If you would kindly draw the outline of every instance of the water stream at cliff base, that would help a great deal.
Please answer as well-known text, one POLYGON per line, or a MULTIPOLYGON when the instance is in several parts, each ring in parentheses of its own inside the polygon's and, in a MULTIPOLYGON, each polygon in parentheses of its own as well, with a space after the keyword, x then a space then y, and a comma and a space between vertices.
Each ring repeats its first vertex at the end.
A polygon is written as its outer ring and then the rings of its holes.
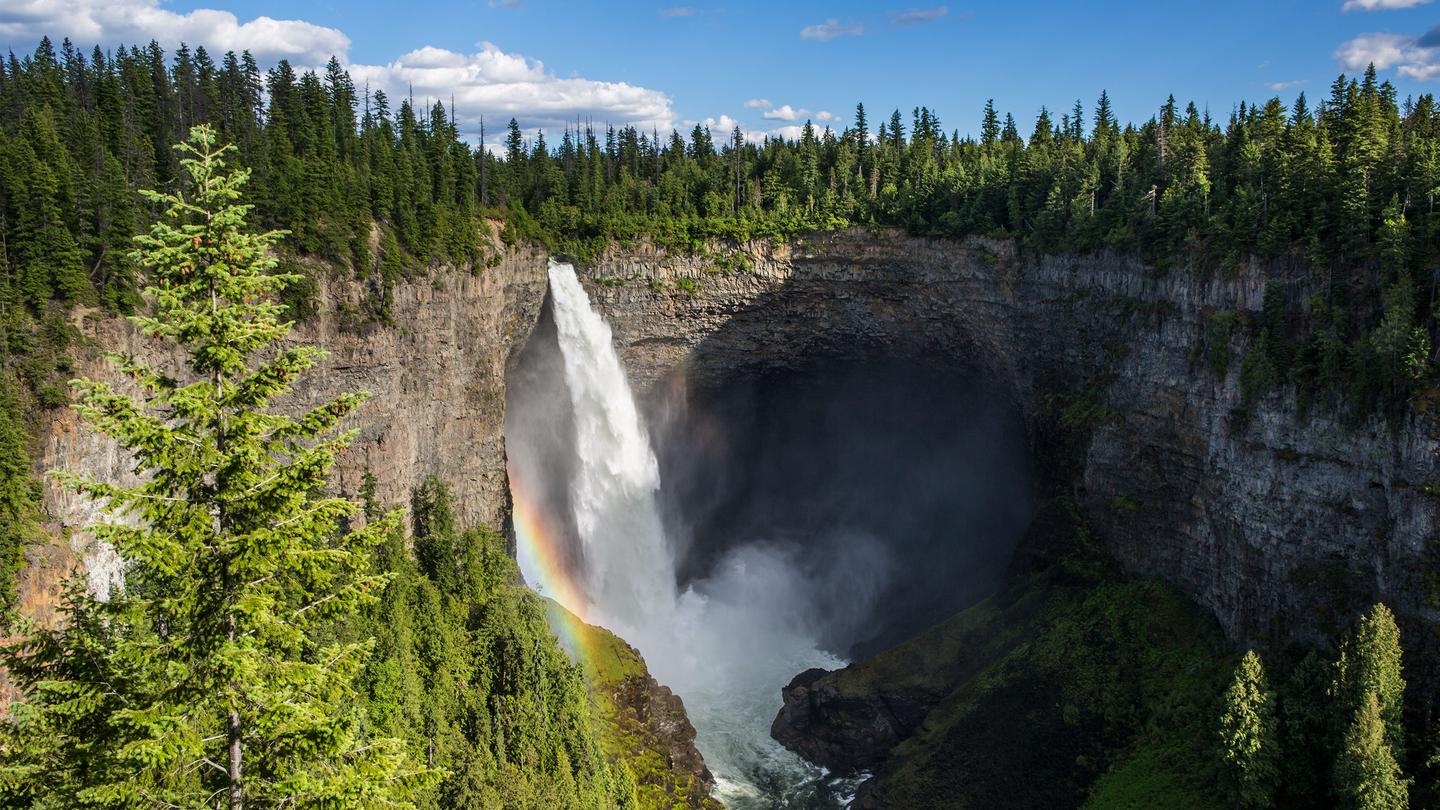
POLYGON ((731 549, 704 580, 678 587, 673 538, 666 537, 656 500, 662 484, 656 456, 604 319, 594 311, 571 265, 551 264, 549 275, 552 309, 564 383, 573 433, 569 459, 546 459, 516 443, 511 463, 535 479, 559 470, 568 475, 568 516, 580 547, 568 551, 577 583, 559 582, 550 562, 522 544, 518 555, 527 583, 590 621, 614 631, 641 651, 654 677, 681 696, 697 732, 697 745, 717 780, 716 797, 734 808, 837 806, 853 789, 854 781, 833 779, 771 740, 768 729, 780 703, 780 690, 795 674, 811 667, 836 668, 846 663, 818 648, 809 617, 795 599, 806 587, 789 548, 757 538, 731 549))

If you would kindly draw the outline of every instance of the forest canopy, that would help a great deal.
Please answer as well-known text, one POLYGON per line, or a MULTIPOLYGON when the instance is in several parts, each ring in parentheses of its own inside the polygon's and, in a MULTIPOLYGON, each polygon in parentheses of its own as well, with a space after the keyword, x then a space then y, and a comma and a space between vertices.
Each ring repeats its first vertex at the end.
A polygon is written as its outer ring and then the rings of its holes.
MULTIPOLYGON (((33 52, 0 63, 0 258, 6 361, 47 405, 64 399, 46 380, 52 363, 64 363, 63 325, 46 326, 51 304, 90 304, 129 313, 139 284, 128 254, 130 237, 157 215, 136 189, 174 187, 179 168, 170 146, 196 124, 210 122, 251 172, 258 227, 286 229, 286 256, 317 258, 367 281, 366 316, 389 320, 391 291, 399 279, 442 264, 480 268, 493 260, 482 219, 501 220, 507 241, 531 240, 583 261, 614 240, 650 238, 670 247, 696 249, 717 240, 735 243, 857 225, 893 226, 931 237, 999 236, 1038 252, 1118 251, 1141 257, 1161 270, 1174 266, 1233 273, 1251 258, 1302 264, 1314 277, 1304 290, 1267 290, 1265 317, 1250 325, 1259 348, 1243 370, 1248 398, 1286 381, 1349 400, 1359 413, 1405 403, 1427 376, 1434 347, 1440 138, 1440 114, 1431 95, 1403 99, 1373 71, 1338 77, 1322 100, 1240 102, 1221 117, 1168 97, 1145 122, 1121 123, 1107 94, 1064 111, 1042 110, 1026 125, 987 102, 977 136, 946 129, 933 109, 873 118, 862 104, 842 129, 806 124, 797 139, 754 139, 697 125, 685 133, 579 123, 560 132, 523 132, 514 120, 481 133, 462 133, 445 103, 389 98, 383 91, 358 87, 336 58, 320 71, 298 71, 285 60, 264 71, 250 54, 148 45, 89 50, 44 39, 33 52), (477 149, 469 139, 494 136, 503 129, 503 148, 477 149)), ((298 316, 309 307, 303 286, 290 295, 298 316)))

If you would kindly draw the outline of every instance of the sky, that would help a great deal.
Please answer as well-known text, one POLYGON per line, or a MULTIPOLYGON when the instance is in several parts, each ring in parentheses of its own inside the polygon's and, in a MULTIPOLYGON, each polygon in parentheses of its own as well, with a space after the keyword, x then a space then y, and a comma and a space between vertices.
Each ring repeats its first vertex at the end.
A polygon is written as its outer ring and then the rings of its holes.
POLYGON ((1223 119, 1241 101, 1324 97, 1338 72, 1360 72, 1369 61, 1406 96, 1440 90, 1440 3, 1435 0, 1154 0, 1150 2, 995 0, 914 5, 906 2, 792 2, 732 0, 693 4, 527 0, 434 0, 409 4, 363 0, 0 0, 0 46, 24 55, 44 36, 67 37, 86 49, 157 40, 169 50, 183 41, 220 53, 249 48, 264 67, 284 58, 297 66, 321 66, 333 54, 348 66, 357 84, 401 97, 450 102, 472 142, 484 115, 486 142, 498 142, 512 115, 528 131, 579 121, 683 131, 703 122, 720 136, 738 125, 749 138, 796 134, 806 120, 840 129, 852 120, 856 103, 864 102, 873 126, 894 110, 930 106, 947 130, 976 134, 986 99, 1014 115, 1024 134, 1042 106, 1067 112, 1078 98, 1090 113, 1101 90, 1107 90, 1121 121, 1146 121, 1171 93, 1223 119))

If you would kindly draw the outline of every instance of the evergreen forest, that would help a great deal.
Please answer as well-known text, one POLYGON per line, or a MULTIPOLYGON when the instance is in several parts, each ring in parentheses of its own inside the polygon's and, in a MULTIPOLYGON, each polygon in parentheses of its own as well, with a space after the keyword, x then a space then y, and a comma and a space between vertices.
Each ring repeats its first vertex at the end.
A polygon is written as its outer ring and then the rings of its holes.
MULTIPOLYGON (((553 637, 544 600, 525 589, 503 538, 487 528, 458 526, 446 483, 431 479, 414 493, 407 517, 374 500, 373 480, 356 503, 326 492, 332 462, 352 438, 342 423, 366 398, 349 392, 297 416, 270 409, 320 353, 285 343, 292 324, 316 314, 316 273, 340 274, 365 286, 357 324, 392 329, 395 286, 445 266, 482 274, 500 261, 496 243, 533 243, 583 263, 618 241, 699 253, 855 226, 898 229, 932 239, 1006 238, 1027 255, 1113 253, 1141 259, 1156 273, 1236 276, 1262 266, 1288 267, 1304 284, 1268 283, 1260 313, 1213 312, 1203 372, 1236 374, 1247 404, 1280 389, 1349 425, 1398 419, 1433 402, 1440 309, 1440 112, 1432 95, 1401 99, 1374 71, 1336 78, 1324 97, 1247 101, 1218 112, 1166 97, 1146 121, 1119 122, 1109 97, 1016 115, 985 105, 978 135, 945 128, 932 108, 872 115, 861 103, 843 128, 805 125, 799 137, 749 140, 739 131, 659 131, 581 121, 558 132, 523 132, 515 121, 485 120, 486 133, 462 132, 452 107, 357 86, 336 58, 321 72, 259 66, 251 54, 141 45, 104 50, 48 40, 0 62, 0 602, 11 638, 2 659, 18 698, 0 737, 0 807, 624 807, 709 806, 702 785, 674 780, 623 719, 603 678, 640 678, 644 668, 621 640, 595 630, 624 672, 594 673, 569 660, 553 637), (16 578, 29 544, 43 540, 33 435, 44 419, 73 402, 81 417, 134 453, 151 477, 133 487, 60 475, 66 487, 109 503, 111 522, 98 530, 129 562, 126 592, 105 601, 70 583, 61 624, 44 628, 16 615, 16 578), (140 394, 73 377, 82 317, 123 316, 187 357, 184 380, 116 354, 115 367, 140 394), (503 147, 476 148, 494 125, 503 147), (1245 334, 1243 357, 1228 354, 1236 333, 1245 334)), ((1407 713, 1399 628, 1385 605, 1371 607, 1328 653, 1294 651, 1236 656, 1160 592, 1087 572, 1033 624, 1034 639, 1004 660, 1048 677, 1079 672, 1073 706, 1135 749, 1095 779, 1095 806, 1121 808, 1187 795, 1197 807, 1344 806, 1379 810, 1437 798, 1434 733, 1407 713), (1161 732, 1105 686, 1115 683, 1179 718, 1180 735, 1161 732), (1138 662, 1118 674, 1109 649, 1138 662)), ((1020 706, 1033 696, 1001 666, 965 688, 1007 694, 1020 706)), ((982 702, 957 700, 946 708, 967 719, 982 702)))

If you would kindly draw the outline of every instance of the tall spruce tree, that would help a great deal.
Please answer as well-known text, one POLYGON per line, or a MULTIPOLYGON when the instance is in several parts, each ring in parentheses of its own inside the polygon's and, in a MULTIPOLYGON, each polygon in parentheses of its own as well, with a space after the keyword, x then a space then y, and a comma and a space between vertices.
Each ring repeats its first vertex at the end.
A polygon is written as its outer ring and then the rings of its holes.
POLYGON ((1346 734, 1336 765, 1336 787, 1340 806, 1354 810, 1404 810, 1409 804, 1408 784, 1386 739, 1386 726, 1382 716, 1382 707, 1375 691, 1367 691, 1346 734))
POLYGON ((1377 604, 1367 613, 1362 615, 1342 644, 1331 691, 1340 718, 1350 718, 1362 708, 1367 696, 1373 694, 1378 703, 1378 710, 1385 727, 1385 740, 1398 758, 1403 756, 1404 736, 1402 718, 1405 683, 1402 668, 1402 653, 1399 631, 1392 612, 1383 604, 1377 604))
POLYGON ((1225 708, 1220 720, 1220 735, 1223 757, 1231 778, 1236 807, 1271 807, 1279 769, 1279 757, 1276 729, 1275 695, 1270 691, 1260 657, 1252 650, 1247 652, 1236 668, 1232 682, 1226 693, 1225 708))
POLYGON ((16 577, 23 564, 25 546, 39 534, 34 524, 39 511, 37 492, 31 481, 30 457, 27 448, 28 438, 23 421, 19 416, 12 386, 7 375, 0 375, 0 626, 9 619, 9 613, 16 603, 16 577))
POLYGON ((133 455, 143 483, 129 487, 61 473, 56 475, 73 490, 104 503, 111 520, 90 528, 124 559, 124 586, 103 601, 72 582, 58 629, 31 628, 3 657, 24 697, 0 756, 0 790, 9 804, 47 807, 395 807, 429 773, 408 763, 400 741, 364 738, 352 685, 371 644, 328 640, 335 625, 381 589, 387 578, 371 573, 370 550, 398 522, 394 514, 354 532, 337 528, 359 506, 323 493, 333 460, 351 438, 334 429, 366 397, 346 393, 295 418, 270 409, 319 355, 317 348, 277 346, 290 330, 274 297, 290 277, 275 274, 271 249, 280 233, 248 233, 241 191, 249 172, 227 170, 214 131, 199 125, 178 149, 189 187, 181 193, 146 195, 165 212, 149 234, 138 238, 133 260, 150 273, 153 314, 132 319, 146 334, 170 343, 188 359, 182 381, 131 356, 111 356, 139 394, 131 396, 102 381, 77 380, 77 411, 133 455))

